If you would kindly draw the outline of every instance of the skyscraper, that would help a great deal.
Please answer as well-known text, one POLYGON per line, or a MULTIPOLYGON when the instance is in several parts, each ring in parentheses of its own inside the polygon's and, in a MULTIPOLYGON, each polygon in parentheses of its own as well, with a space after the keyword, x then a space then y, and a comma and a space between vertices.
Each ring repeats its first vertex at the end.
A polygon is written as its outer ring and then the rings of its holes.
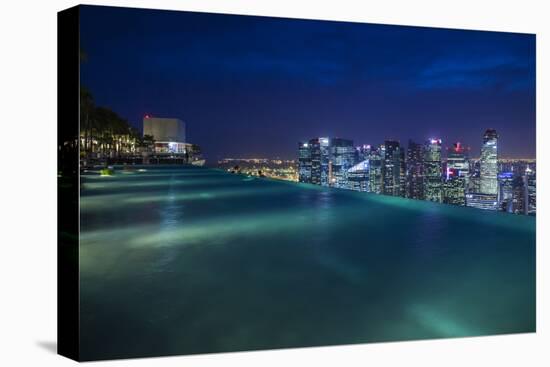
POLYGON ((365 160, 361 162, 348 169, 347 176, 348 183, 347 188, 358 191, 370 192, 369 169, 369 160, 365 160))
POLYGON ((424 165, 424 196, 426 200, 437 202, 443 202, 442 177, 441 152, 441 139, 429 139, 425 145, 423 167, 424 165))
POLYGON ((448 152, 447 157, 447 164, 443 194, 443 202, 455 205, 466 205, 465 195, 469 180, 469 164, 466 155, 465 149, 460 142, 456 142, 448 152))
POLYGON ((503 172, 498 175, 498 196, 499 210, 509 212, 513 212, 512 208, 513 190, 513 186, 514 174, 511 172, 503 172))
POLYGON ((310 150, 311 160, 311 183, 329 187, 330 150, 329 149, 329 138, 316 138, 312 139, 307 143, 310 150))
POLYGON ((356 150, 351 139, 333 138, 330 143, 330 155, 331 169, 330 186, 341 188, 349 188, 347 177, 348 170, 354 166, 356 162, 356 150))
POLYGON ((512 199, 512 213, 519 214, 527 214, 527 190, 525 182, 525 176, 515 176, 512 182, 512 188, 513 192, 512 199))
POLYGON ((298 172, 299 182, 308 183, 312 183, 312 168, 311 151, 310 144, 306 142, 300 142, 299 145, 298 172))
POLYGON ((475 159, 477 160, 471 160, 469 163, 469 181, 467 189, 467 192, 478 193, 480 192, 480 176, 479 163, 479 159, 475 159))
POLYGON ((498 171, 498 151, 497 146, 498 136, 496 130, 492 129, 487 129, 483 137, 483 143, 481 148, 480 165, 480 191, 481 193, 498 195, 498 181, 497 177, 498 171))
POLYGON ((528 167, 525 172, 526 177, 527 189, 527 214, 532 215, 536 215, 536 172, 528 167))
POLYGON ((443 202, 449 204, 462 206, 466 205, 465 192, 465 182, 464 178, 460 176, 460 171, 457 169, 447 167, 446 177, 445 181, 443 185, 443 202))
POLYGON ((416 199, 424 199, 423 174, 423 157, 424 153, 422 144, 418 144, 409 139, 407 151, 406 164, 406 197, 416 199))
POLYGON ((357 152, 357 162, 360 162, 369 159, 370 156, 375 149, 370 145, 363 145, 356 148, 357 152))
POLYGON ((369 166, 369 183, 368 187, 370 192, 381 194, 383 186, 383 160, 381 154, 379 150, 372 149, 368 154, 369 166))
POLYGON ((469 165, 467 153, 466 148, 459 142, 457 142, 449 149, 447 157, 447 168, 454 169, 458 170, 459 176, 464 178, 467 187, 469 172, 469 165))
POLYGON ((403 167, 404 165, 404 155, 402 150, 398 141, 387 140, 381 148, 383 155, 383 168, 382 172, 383 176, 383 193, 387 195, 398 196, 402 196, 402 184, 404 173, 403 167))

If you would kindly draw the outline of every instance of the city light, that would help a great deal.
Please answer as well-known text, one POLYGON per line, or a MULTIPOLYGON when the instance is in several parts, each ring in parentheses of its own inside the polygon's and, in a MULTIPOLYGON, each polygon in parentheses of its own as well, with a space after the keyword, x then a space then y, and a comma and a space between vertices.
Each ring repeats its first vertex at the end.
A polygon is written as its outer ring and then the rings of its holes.
POLYGON ((536 177, 534 173, 535 160, 498 160, 498 136, 496 130, 488 129, 483 136, 480 158, 469 158, 469 147, 464 146, 462 142, 453 143, 452 149, 445 149, 446 157, 442 156, 442 138, 430 138, 422 145, 410 141, 407 148, 401 146, 397 140, 387 140, 377 147, 366 144, 355 146, 352 140, 339 138, 314 138, 310 140, 321 144, 302 145, 298 159, 297 173, 298 181, 323 186, 424 200, 453 205, 466 206, 487 210, 499 210, 519 214, 536 215, 536 177), (505 196, 502 190, 508 190, 505 196), (524 172, 522 177, 518 172, 524 172))

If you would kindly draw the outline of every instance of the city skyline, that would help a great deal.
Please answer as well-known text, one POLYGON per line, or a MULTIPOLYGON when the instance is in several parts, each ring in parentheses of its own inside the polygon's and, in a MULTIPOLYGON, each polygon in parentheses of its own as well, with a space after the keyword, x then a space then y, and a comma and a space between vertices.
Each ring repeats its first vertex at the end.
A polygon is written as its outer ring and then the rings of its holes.
MULTIPOLYGON (((459 144, 461 149, 465 150, 470 160, 476 161, 481 159, 481 151, 482 145, 481 143, 478 151, 473 151, 470 145, 465 143, 462 141, 446 141, 438 137, 436 138, 441 141, 441 159, 445 161, 447 160, 448 156, 456 146, 457 142, 459 144)), ((420 145, 434 138, 433 136, 418 140, 409 138, 403 141, 396 139, 388 138, 378 142, 373 143, 369 141, 369 143, 357 142, 353 138, 345 137, 335 136, 332 138, 341 139, 348 139, 354 141, 357 149, 367 145, 369 146, 378 147, 386 141, 396 141, 406 148, 411 142, 414 144, 420 143, 420 145)), ((252 155, 248 154, 231 156, 227 155, 216 159, 218 160, 229 159, 247 160, 264 159, 298 160, 294 151, 294 154, 289 157, 258 155, 252 155)), ((536 161, 536 156, 531 157, 525 156, 507 156, 499 151, 498 161, 517 160, 536 161)), ((305 141, 310 139, 300 139, 305 141)), ((494 129, 485 129, 489 131, 494 129)))
POLYGON ((114 8, 94 8, 83 6, 81 23, 81 46, 87 57, 81 68, 83 85, 90 89, 99 104, 109 106, 139 129, 144 115, 179 118, 187 124, 190 139, 201 146, 207 159, 213 160, 229 156, 260 156, 294 158, 294 143, 310 136, 338 136, 377 145, 386 139, 423 141, 432 136, 442 137, 444 145, 459 141, 471 147, 472 156, 481 150, 478 133, 492 127, 500 132, 501 158, 535 158, 535 35, 413 27, 213 14, 114 8), (102 18, 102 26, 99 30, 91 22, 102 18), (162 27, 148 27, 152 23, 164 24, 162 27))
MULTIPOLYGON (((394 140, 387 140, 379 146, 369 145, 356 146, 353 140, 340 138, 320 137, 298 142, 297 147, 298 164, 297 177, 299 182, 308 184, 408 198, 495 211, 505 211, 509 213, 535 215, 536 211, 536 164, 520 161, 507 165, 498 160, 499 133, 493 129, 487 129, 482 136, 482 146, 479 160, 470 159, 468 150, 459 142, 454 143, 445 160, 442 154, 442 139, 433 137, 419 144, 409 139, 407 147, 394 140)), ((240 173, 239 166, 235 166, 234 172, 240 173)))

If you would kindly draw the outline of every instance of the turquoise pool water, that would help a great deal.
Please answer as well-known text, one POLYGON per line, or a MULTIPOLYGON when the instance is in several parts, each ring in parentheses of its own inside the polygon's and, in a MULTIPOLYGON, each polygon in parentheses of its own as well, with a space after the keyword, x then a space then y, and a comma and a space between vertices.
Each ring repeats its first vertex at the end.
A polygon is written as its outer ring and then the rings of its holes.
POLYGON ((535 218, 321 187, 312 185, 243 177, 208 168, 146 167, 146 172, 117 173, 111 178, 89 173, 82 176, 80 261, 81 355, 86 360, 265 349, 531 332, 535 331, 535 218))

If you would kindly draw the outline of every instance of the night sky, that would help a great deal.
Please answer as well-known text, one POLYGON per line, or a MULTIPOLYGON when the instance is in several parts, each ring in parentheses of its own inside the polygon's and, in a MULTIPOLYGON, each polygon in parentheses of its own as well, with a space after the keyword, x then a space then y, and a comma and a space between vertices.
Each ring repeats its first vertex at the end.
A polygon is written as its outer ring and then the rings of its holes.
POLYGON ((397 139, 406 145, 409 138, 421 142, 431 137, 442 137, 445 148, 457 140, 471 147, 471 156, 478 157, 482 136, 486 128, 496 128, 500 136, 500 157, 535 157, 535 35, 288 19, 84 6, 81 12, 81 46, 88 59, 81 67, 81 83, 91 91, 97 104, 111 108, 141 130, 144 114, 160 117, 176 117, 186 121, 188 141, 200 145, 207 159, 227 157, 271 157, 296 158, 298 141, 320 136, 352 138, 355 144, 381 144, 387 138, 397 139))

